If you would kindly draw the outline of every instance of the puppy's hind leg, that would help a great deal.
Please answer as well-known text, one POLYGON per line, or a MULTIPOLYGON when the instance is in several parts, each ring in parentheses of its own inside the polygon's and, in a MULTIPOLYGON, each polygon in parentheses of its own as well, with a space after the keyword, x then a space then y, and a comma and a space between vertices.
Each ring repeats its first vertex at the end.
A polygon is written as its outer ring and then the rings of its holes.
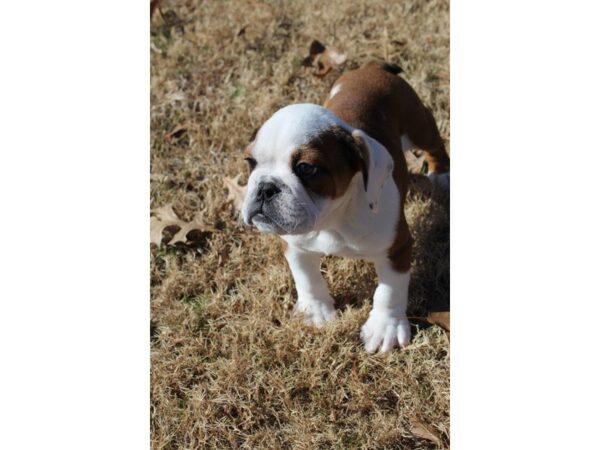
POLYGON ((298 295, 298 299, 294 309, 296 313, 301 314, 308 325, 321 326, 326 322, 334 319, 336 314, 334 307, 334 301, 329 292, 327 285, 320 272, 320 255, 315 253, 309 253, 289 245, 284 254, 291 270, 298 295))
POLYGON ((407 134, 402 135, 402 146, 404 151, 414 148, 418 148, 424 151, 428 166, 428 177, 432 183, 441 187, 448 191, 450 187, 450 160, 444 144, 432 114, 428 109, 424 108, 420 117, 420 121, 419 126, 407 134))

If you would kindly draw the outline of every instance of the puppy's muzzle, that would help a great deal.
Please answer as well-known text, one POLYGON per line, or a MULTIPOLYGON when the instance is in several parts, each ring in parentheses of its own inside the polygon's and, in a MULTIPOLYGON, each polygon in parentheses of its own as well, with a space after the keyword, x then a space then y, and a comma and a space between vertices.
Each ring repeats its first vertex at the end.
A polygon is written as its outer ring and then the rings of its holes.
POLYGON ((254 196, 254 200, 250 208, 248 220, 250 224, 256 216, 264 215, 264 210, 265 205, 273 201, 281 192, 281 188, 275 183, 271 181, 261 181, 258 185, 254 196))
POLYGON ((257 201, 262 202, 267 202, 273 199, 277 194, 281 193, 281 189, 272 182, 260 182, 258 186, 256 195, 257 201))

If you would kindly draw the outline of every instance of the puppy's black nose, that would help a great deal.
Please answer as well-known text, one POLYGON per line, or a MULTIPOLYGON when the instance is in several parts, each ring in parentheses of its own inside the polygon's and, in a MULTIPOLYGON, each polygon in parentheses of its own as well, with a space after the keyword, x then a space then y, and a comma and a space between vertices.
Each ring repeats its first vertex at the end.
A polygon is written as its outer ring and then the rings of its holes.
POLYGON ((261 182, 258 187, 257 196, 258 201, 268 201, 272 199, 276 195, 282 191, 272 182, 261 182))

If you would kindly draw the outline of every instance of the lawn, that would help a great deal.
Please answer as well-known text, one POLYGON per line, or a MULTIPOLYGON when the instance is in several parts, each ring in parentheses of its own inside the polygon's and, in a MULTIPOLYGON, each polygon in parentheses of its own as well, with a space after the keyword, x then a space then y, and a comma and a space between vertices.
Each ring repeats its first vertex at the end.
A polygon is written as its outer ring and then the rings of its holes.
POLYGON ((322 268, 340 312, 339 320, 320 330, 308 328, 291 315, 296 292, 277 237, 260 234, 243 226, 224 186, 224 177, 247 176, 242 153, 253 131, 281 106, 301 102, 322 103, 338 75, 371 59, 384 59, 403 67, 403 75, 432 110, 449 149, 449 3, 443 0, 369 1, 162 1, 153 16, 151 31, 151 209, 170 205, 182 220, 200 219, 204 225, 189 235, 190 244, 151 246, 151 436, 153 449, 244 448, 276 449, 385 448, 427 449, 449 447, 449 333, 420 319, 430 310, 447 308, 449 297, 449 198, 431 190, 422 177, 415 175, 407 199, 407 215, 415 241, 409 315, 414 318, 413 341, 407 348, 382 355, 365 354, 358 333, 368 314, 377 280, 372 266, 361 261, 324 257, 322 268), (347 55, 347 61, 321 80, 313 75, 315 69, 301 65, 314 39, 347 55))

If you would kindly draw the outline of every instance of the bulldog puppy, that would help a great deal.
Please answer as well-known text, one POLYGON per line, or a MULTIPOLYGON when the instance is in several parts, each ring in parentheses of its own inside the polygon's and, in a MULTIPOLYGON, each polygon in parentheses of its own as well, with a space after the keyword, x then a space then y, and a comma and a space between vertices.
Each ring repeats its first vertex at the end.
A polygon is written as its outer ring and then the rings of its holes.
POLYGON ((367 352, 384 351, 409 344, 411 334, 406 314, 408 295, 412 241, 404 213, 404 205, 408 182, 407 165, 402 151, 415 146, 425 151, 431 180, 448 187, 449 160, 433 116, 424 106, 412 88, 398 75, 399 68, 384 63, 370 62, 355 70, 347 72, 335 82, 324 107, 313 104, 295 104, 282 108, 264 123, 245 152, 251 172, 242 211, 245 223, 256 227, 261 232, 277 234, 285 241, 285 254, 295 282, 298 298, 295 309, 304 316, 307 323, 319 326, 335 317, 334 301, 320 272, 320 256, 327 255, 361 258, 374 263, 378 278, 372 309, 361 331, 361 338, 367 352))

